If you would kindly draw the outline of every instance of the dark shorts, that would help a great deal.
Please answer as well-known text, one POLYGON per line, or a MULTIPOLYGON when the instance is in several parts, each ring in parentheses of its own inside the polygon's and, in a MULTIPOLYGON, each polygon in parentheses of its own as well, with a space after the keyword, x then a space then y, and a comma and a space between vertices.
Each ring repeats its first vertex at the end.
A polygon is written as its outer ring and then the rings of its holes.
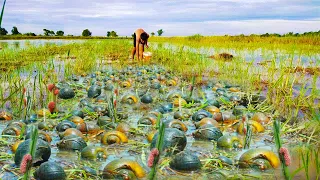
POLYGON ((134 32, 133 37, 133 42, 135 48, 136 46, 136 34, 134 32))

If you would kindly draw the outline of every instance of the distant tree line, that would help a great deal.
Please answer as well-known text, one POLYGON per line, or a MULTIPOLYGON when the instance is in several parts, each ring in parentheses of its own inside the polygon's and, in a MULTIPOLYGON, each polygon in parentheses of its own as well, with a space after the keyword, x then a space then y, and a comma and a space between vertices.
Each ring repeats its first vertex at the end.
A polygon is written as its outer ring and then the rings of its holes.
MULTIPOLYGON (((17 35, 32 36, 64 36, 64 31, 60 30, 59 30, 55 32, 52 30, 47 29, 43 29, 43 35, 42 34, 36 35, 36 34, 32 32, 28 32, 23 34, 19 32, 18 28, 15 26, 14 25, 11 31, 11 35, 17 35)), ((92 32, 88 29, 86 29, 82 31, 82 36, 83 36, 87 37, 92 36, 92 32)), ((118 36, 117 32, 113 31, 107 31, 107 32, 106 36, 109 37, 118 37, 118 36)), ((0 28, 0 35, 9 35, 7 30, 4 28, 0 28)), ((160 36, 165 32, 161 29, 159 29, 157 32, 158 36, 160 36)), ((153 36, 156 34, 153 32, 151 32, 151 36, 153 36)), ((69 36, 74 36, 72 35, 66 35, 69 36)))

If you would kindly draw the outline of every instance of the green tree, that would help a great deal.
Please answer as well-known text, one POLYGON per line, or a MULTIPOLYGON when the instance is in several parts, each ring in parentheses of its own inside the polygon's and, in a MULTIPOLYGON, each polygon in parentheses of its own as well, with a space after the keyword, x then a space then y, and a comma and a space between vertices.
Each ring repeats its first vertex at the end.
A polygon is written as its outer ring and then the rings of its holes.
POLYGON ((21 34, 18 30, 16 26, 13 26, 12 30, 11 31, 12 35, 17 35, 21 34))
POLYGON ((43 29, 45 37, 46 36, 54 36, 55 35, 54 31, 51 30, 43 29))
POLYGON ((118 37, 117 33, 115 31, 111 31, 110 34, 111 37, 118 37))
POLYGON ((151 32, 151 36, 154 36, 156 34, 153 32, 151 32))
POLYGON ((86 30, 83 30, 82 35, 83 36, 91 36, 92 34, 88 29, 84 29, 86 30))
POLYGON ((160 36, 165 32, 161 29, 160 29, 157 31, 158 35, 159 36, 160 36))
POLYGON ((60 30, 56 32, 56 36, 64 36, 64 31, 60 30))
POLYGON ((110 37, 111 36, 111 32, 109 31, 107 31, 107 37, 110 37))
POLYGON ((7 35, 8 33, 8 31, 4 28, 0 28, 0 35, 7 35))

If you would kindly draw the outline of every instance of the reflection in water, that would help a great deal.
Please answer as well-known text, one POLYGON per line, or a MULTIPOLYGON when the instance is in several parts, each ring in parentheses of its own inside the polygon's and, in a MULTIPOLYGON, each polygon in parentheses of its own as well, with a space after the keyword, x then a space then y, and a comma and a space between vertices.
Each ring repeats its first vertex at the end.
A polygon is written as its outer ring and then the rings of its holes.
POLYGON ((74 40, 56 39, 50 39, 48 40, 0 40, 0 47, 3 49, 10 48, 14 49, 27 48, 31 46, 49 45, 54 44, 60 45, 74 43, 81 43, 87 41, 85 40, 74 40))

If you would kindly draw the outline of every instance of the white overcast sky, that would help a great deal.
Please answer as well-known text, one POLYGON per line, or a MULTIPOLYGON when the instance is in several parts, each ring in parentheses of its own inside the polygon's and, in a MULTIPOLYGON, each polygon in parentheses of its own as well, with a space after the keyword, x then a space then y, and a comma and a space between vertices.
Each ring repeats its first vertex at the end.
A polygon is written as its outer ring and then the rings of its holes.
MULTIPOLYGON (((278 33, 316 31, 320 31, 320 0, 7 0, 2 25, 10 33, 13 26, 17 26, 20 33, 32 32, 39 34, 43 34, 43 29, 47 29, 55 31, 62 30, 67 34, 80 35, 84 29, 89 29, 93 36, 105 36, 107 31, 115 31, 121 36, 129 36, 138 28, 142 28, 149 32, 156 32, 159 28, 164 30, 164 36, 183 36, 196 34, 198 33, 204 35, 245 34, 278 33)), ((0 1, 2 7, 3 0, 0 1)))

